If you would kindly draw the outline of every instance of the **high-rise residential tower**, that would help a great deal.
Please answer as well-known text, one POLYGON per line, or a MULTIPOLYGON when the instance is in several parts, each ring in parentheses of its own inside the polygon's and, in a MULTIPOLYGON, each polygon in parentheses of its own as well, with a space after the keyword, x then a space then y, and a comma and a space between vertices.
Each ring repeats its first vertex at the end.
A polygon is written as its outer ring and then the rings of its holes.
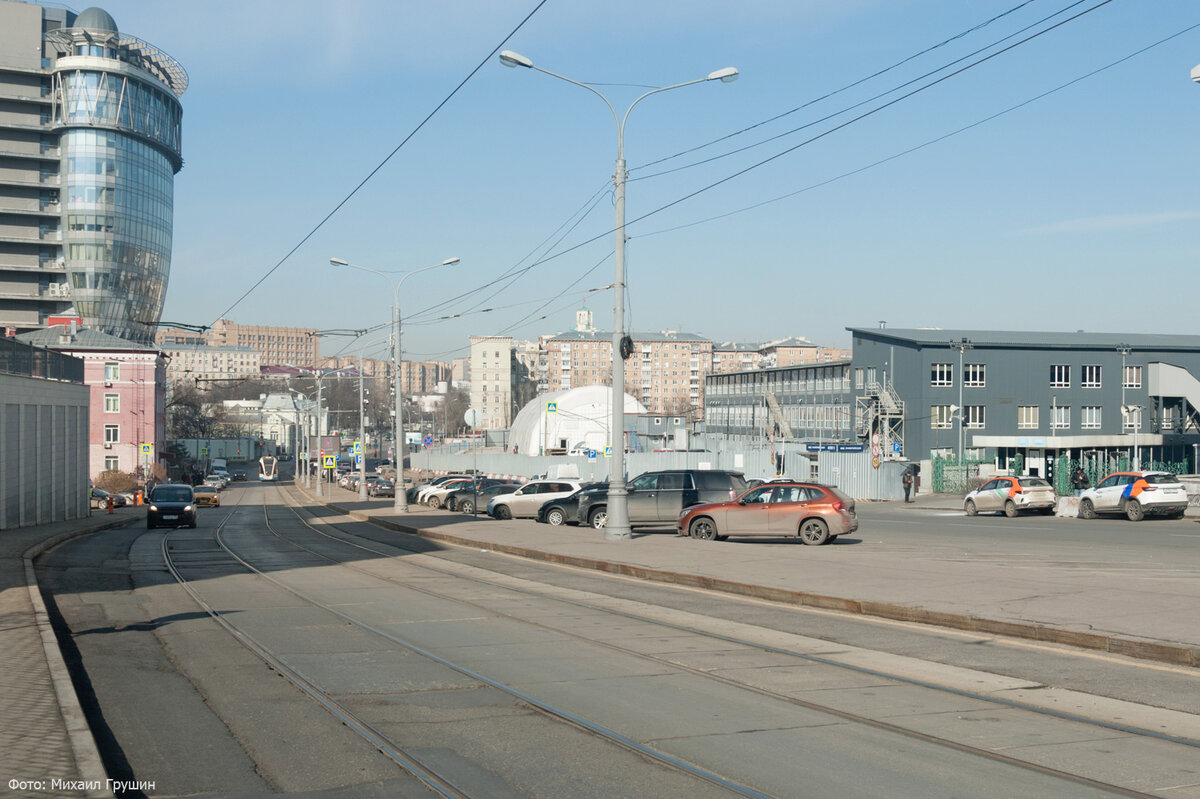
POLYGON ((173 179, 182 166, 180 97, 187 87, 187 74, 175 60, 147 42, 120 32, 113 18, 100 8, 90 8, 77 15, 64 9, 0 0, 0 327, 21 331, 45 327, 53 316, 79 317, 82 326, 140 343, 151 343, 163 308, 171 260, 173 216, 173 179))

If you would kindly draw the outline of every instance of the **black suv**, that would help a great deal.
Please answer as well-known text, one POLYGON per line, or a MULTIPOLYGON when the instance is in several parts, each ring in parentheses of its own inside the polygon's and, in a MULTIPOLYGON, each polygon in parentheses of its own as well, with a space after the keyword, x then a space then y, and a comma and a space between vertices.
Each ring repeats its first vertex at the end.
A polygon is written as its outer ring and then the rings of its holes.
MULTIPOLYGON (((729 501, 738 497, 749 488, 742 472, 684 469, 647 472, 629 481, 627 485, 630 527, 674 526, 682 509, 698 504, 729 501)), ((605 527, 607 520, 607 490, 580 493, 578 516, 579 523, 599 529, 605 527)))

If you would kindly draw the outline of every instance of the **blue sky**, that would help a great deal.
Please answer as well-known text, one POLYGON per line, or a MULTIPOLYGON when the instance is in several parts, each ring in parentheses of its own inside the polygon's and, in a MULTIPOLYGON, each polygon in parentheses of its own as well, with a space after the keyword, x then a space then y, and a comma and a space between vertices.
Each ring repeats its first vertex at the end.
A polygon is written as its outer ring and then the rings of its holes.
MULTIPOLYGON (((211 324, 287 254, 501 43, 547 69, 598 86, 622 112, 641 92, 735 65, 742 74, 734 84, 706 83, 652 96, 634 110, 626 127, 629 325, 636 330, 677 329, 721 340, 761 340, 796 335, 830 346, 848 346, 847 326, 868 326, 1194 333, 1200 225, 1195 132, 1200 128, 1200 87, 1188 78, 1200 58, 1200 27, 1043 98, 1037 97, 1200 23, 1200 8, 1185 0, 901 2, 880 0, 648 3, 623 0, 549 0, 507 41, 538 0, 469 2, 162 2, 111 0, 103 4, 124 31, 157 45, 180 61, 191 77, 183 102, 185 168, 176 179, 174 258, 164 320, 211 324), (836 131, 830 129, 1054 23, 1099 5, 1094 11, 836 131), (944 45, 821 101, 800 107, 952 38, 944 45)), ((239 322, 326 328, 367 328, 389 320, 392 294, 382 277, 329 266, 331 256, 380 270, 412 270, 458 256, 462 263, 412 277, 403 287, 406 358, 463 357, 471 334, 534 338, 567 330, 585 299, 601 328, 611 327, 612 290, 613 262, 611 179, 617 129, 607 108, 590 92, 531 70, 505 68, 493 57, 332 219, 227 315, 239 322), (454 300, 519 269, 519 276, 454 300)), ((363 340, 367 355, 383 354, 384 333, 363 340)), ((321 351, 337 352, 346 342, 330 340, 321 351)))

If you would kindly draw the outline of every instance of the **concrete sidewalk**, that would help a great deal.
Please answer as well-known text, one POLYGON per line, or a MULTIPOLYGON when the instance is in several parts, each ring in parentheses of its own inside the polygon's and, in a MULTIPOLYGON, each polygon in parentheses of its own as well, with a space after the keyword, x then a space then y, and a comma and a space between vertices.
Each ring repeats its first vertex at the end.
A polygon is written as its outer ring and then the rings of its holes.
POLYGON ((0 682, 0 784, 13 796, 112 796, 105 786, 106 776, 93 737, 79 703, 34 578, 31 559, 62 541, 103 529, 143 521, 145 509, 129 507, 114 510, 112 514, 96 510, 87 518, 0 532, 0 674, 5 675, 0 682))
MULTIPOLYGON (((793 542, 751 541, 730 544, 678 538, 668 531, 636 532, 632 541, 605 541, 600 531, 572 526, 552 527, 527 520, 501 521, 415 507, 405 517, 395 517, 390 500, 360 503, 355 495, 336 487, 322 497, 324 504, 360 519, 443 542, 624 575, 866 615, 1063 644, 1188 666, 1200 666, 1200 619, 1193 610, 1200 605, 1200 553, 1168 563, 1139 560, 1135 549, 1112 552, 1107 561, 1074 545, 1047 542, 1036 554, 969 538, 935 546, 913 544, 906 539, 905 530, 867 521, 856 533, 827 547, 804 547, 793 542)), ((912 512, 914 522, 924 514, 961 511, 961 496, 922 494, 913 504, 887 503, 912 512)))

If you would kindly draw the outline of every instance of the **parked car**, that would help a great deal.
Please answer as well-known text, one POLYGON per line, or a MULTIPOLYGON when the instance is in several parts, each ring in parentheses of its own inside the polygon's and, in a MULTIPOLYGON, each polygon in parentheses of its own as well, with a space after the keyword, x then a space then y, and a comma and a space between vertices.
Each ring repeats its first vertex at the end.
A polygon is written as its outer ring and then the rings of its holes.
POLYGON ((820 545, 829 543, 836 537, 859 529, 853 500, 834 487, 813 483, 790 482, 782 483, 770 482, 751 489, 732 501, 703 504, 686 509, 679 515, 676 526, 678 534, 704 540, 722 540, 731 536, 798 537, 805 545, 820 545))
POLYGON ((203 484, 210 486, 219 491, 224 489, 229 483, 224 477, 215 473, 205 477, 203 484))
POLYGON ((463 478, 446 481, 440 485, 427 488, 418 494, 418 502, 433 508, 440 508, 446 496, 453 490, 470 486, 474 483, 474 478, 463 478))
POLYGON ((159 525, 197 527, 197 522, 194 492, 193 487, 180 483, 157 485, 151 494, 147 511, 147 529, 153 529, 159 525))
POLYGON ((440 485, 448 480, 461 479, 469 476, 462 474, 455 474, 453 475, 443 475, 422 483, 412 485, 406 490, 406 494, 409 504, 414 504, 418 502, 418 494, 421 490, 434 485, 440 485))
POLYGON ((476 509, 481 503, 485 508, 489 500, 497 495, 513 493, 521 488, 522 484, 513 482, 498 482, 478 489, 462 488, 453 492, 447 497, 446 508, 469 514, 474 514, 476 509))
POLYGON ((368 495, 371 497, 395 497, 395 489, 394 484, 391 480, 384 478, 380 478, 368 484, 368 495))
MULTIPOLYGON (((645 473, 628 482, 628 513, 631 526, 674 526, 682 510, 697 504, 734 500, 746 491, 747 485, 742 472, 720 470, 667 470, 645 473)), ((607 523, 607 492, 598 492, 594 494, 581 496, 577 518, 580 522, 601 530, 607 523)))
POLYGON ((1141 472, 1120 472, 1108 475, 1094 487, 1084 490, 1079 499, 1079 518, 1094 519, 1098 515, 1123 514, 1131 521, 1140 521, 1147 515, 1162 515, 1177 519, 1183 517, 1188 504, 1186 489, 1175 474, 1157 471, 1141 472))
POLYGON ((535 518, 537 522, 545 523, 555 526, 578 523, 578 514, 581 498, 586 494, 590 496, 589 502, 594 501, 593 495, 607 495, 608 485, 607 481, 586 484, 578 491, 562 497, 555 497, 544 502, 540 508, 535 518))
POLYGON ((211 486, 196 486, 193 490, 196 506, 203 506, 216 507, 220 506, 220 497, 217 489, 211 486))
MULTIPOLYGON (((457 502, 460 497, 466 495, 476 496, 486 488, 503 485, 509 487, 508 492, 520 487, 521 483, 514 480, 497 478, 488 478, 482 477, 475 480, 451 486, 448 490, 444 490, 441 499, 441 507, 452 511, 457 510, 457 502)), ((492 492, 489 496, 494 496, 496 492, 492 492)))
POLYGON ((540 480, 527 483, 512 493, 503 493, 491 498, 486 506, 488 515, 500 519, 535 517, 542 503, 556 494, 565 495, 578 491, 581 485, 577 480, 540 480))
POLYGON ((89 504, 92 508, 99 509, 106 509, 110 495, 113 501, 113 507, 124 507, 127 503, 126 499, 119 494, 113 493, 97 488, 93 488, 89 504))
POLYGON ((1052 486, 1045 478, 1022 476, 1000 476, 987 480, 978 488, 968 493, 964 499, 964 511, 969 516, 974 516, 981 512, 1003 513, 1010 518, 1016 517, 1022 510, 1035 510, 1045 515, 1053 514, 1056 504, 1056 496, 1052 486))

